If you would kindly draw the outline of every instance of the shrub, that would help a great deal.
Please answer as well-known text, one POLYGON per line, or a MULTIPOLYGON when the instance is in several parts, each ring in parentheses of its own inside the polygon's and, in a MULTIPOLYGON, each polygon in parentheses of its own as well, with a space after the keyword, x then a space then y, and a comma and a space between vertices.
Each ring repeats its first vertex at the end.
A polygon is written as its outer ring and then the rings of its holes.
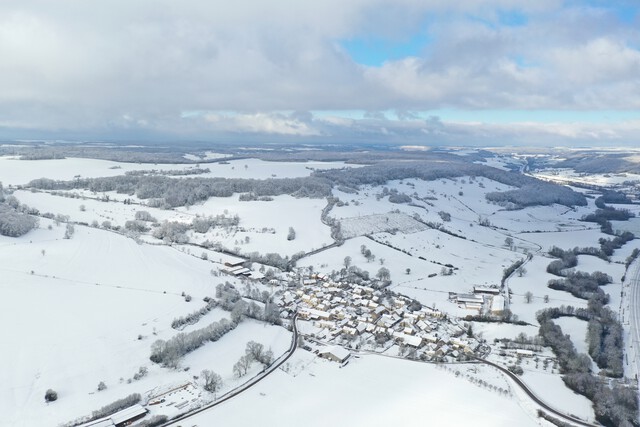
POLYGON ((58 395, 57 392, 51 389, 48 389, 45 393, 45 401, 48 402, 52 402, 57 400, 58 399, 58 395))

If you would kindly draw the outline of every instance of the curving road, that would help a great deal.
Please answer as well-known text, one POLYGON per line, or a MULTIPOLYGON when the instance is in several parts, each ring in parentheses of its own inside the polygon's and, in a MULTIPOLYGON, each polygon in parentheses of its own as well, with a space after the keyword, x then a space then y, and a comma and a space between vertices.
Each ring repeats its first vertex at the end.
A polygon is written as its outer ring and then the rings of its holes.
POLYGON ((518 376, 501 366, 485 359, 475 358, 480 362, 496 368, 505 374, 515 382, 527 395, 532 400, 548 412, 561 419, 581 426, 590 427, 597 427, 600 425, 586 422, 559 411, 550 406, 539 398, 536 394, 531 391, 528 387, 518 376))
POLYGON ((242 385, 232 390, 213 402, 205 406, 198 409, 182 415, 167 422, 158 427, 172 426, 177 423, 188 419, 194 416, 221 404, 247 390, 254 386, 264 379, 285 363, 294 353, 297 347, 298 339, 298 334, 296 322, 297 318, 297 312, 292 319, 292 332, 293 332, 291 344, 289 349, 285 356, 271 365, 263 372, 242 385))

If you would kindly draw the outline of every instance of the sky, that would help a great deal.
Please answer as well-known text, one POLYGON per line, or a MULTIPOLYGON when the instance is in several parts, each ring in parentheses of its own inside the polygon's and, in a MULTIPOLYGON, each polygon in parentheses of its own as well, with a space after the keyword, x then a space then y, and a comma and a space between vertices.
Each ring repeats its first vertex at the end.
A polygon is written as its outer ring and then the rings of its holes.
POLYGON ((383 142, 434 145, 512 145, 635 146, 640 142, 640 3, 636 0, 362 0, 236 0, 227 3, 208 0, 3 0, 0 4, 0 139, 36 138, 109 140, 218 141, 383 142))

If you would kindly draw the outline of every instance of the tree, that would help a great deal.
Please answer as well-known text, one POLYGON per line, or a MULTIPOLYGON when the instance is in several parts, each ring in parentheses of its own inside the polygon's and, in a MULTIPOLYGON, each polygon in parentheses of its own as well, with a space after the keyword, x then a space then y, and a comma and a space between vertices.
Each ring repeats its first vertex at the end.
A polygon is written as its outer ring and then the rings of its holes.
POLYGON ((252 363, 253 359, 249 355, 245 355, 240 357, 240 359, 234 364, 233 369, 234 374, 239 378, 245 375, 250 367, 252 363))
POLYGON ((513 244, 514 244, 513 238, 509 237, 506 237, 504 242, 505 246, 509 247, 511 249, 513 248, 513 244))
POLYGON ((296 237, 296 233, 293 227, 289 227, 287 238, 287 240, 291 241, 295 239, 296 237))
POLYGON ((98 384, 97 389, 98 391, 102 391, 106 389, 107 388, 106 384, 102 381, 98 384))
POLYGON ((51 402, 56 401, 58 397, 57 392, 51 389, 48 389, 45 393, 45 401, 47 402, 51 402))
POLYGON ((257 361, 261 361, 263 355, 264 349, 264 345, 256 342, 254 341, 249 341, 246 346, 245 353, 257 361))
POLYGON ((378 271, 376 275, 377 278, 382 281, 386 281, 390 280, 390 272, 387 268, 383 267, 381 267, 378 271))
POLYGON ((79 205, 79 210, 83 212, 87 211, 86 210, 86 206, 84 204, 80 204, 82 205, 79 205))
POLYGON ((75 228, 74 225, 68 222, 66 225, 65 236, 64 234, 64 239, 71 239, 75 232, 75 228))
POLYGON ((529 291, 527 291, 524 296, 524 299, 526 303, 531 303, 533 298, 533 294, 529 291))
POLYGON ((344 265, 347 270, 351 264, 352 260, 353 259, 349 256, 346 256, 344 259, 344 265))
POLYGON ((223 384, 222 379, 220 375, 210 370, 205 369, 201 372, 201 376, 203 384, 204 389, 209 392, 215 393, 220 390, 223 384))
POLYGON ((526 268, 525 268, 522 266, 520 266, 516 271, 519 277, 523 277, 527 272, 526 268))
POLYGON ((411 272, 411 268, 406 268, 406 270, 405 270, 407 275, 409 275, 411 272))
POLYGON ((549 297, 548 295, 544 295, 543 299, 545 303, 548 303, 549 301, 549 297))

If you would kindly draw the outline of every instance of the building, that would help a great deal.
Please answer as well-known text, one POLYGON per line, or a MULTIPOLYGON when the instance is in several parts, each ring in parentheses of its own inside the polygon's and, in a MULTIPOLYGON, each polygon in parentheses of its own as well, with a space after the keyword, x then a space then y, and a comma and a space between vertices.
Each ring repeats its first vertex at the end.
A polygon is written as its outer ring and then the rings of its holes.
POLYGON ((137 404, 122 410, 110 416, 110 418, 113 423, 116 427, 123 427, 128 425, 137 420, 141 419, 147 414, 147 410, 139 404, 137 404))
POLYGON ((318 352, 319 356, 324 358, 330 360, 340 363, 343 363, 350 357, 351 353, 347 350, 339 346, 330 346, 323 349, 318 352))
POLYGON ((144 417, 149 411, 139 404, 136 404, 132 406, 119 411, 108 417, 82 424, 80 427, 124 427, 144 417))
POLYGON ((505 298, 501 295, 497 295, 492 298, 491 309, 491 314, 496 315, 500 315, 504 314, 505 302, 505 298))
POLYGON ((497 295, 500 293, 500 289, 498 287, 480 286, 474 286, 473 294, 482 294, 497 295))

